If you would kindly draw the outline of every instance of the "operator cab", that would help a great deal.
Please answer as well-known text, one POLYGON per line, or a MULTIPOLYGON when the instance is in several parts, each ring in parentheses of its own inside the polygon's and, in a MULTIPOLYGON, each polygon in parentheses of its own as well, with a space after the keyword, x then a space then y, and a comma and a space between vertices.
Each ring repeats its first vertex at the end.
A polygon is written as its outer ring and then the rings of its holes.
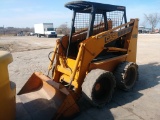
POLYGON ((73 1, 75 2, 70 2, 66 4, 65 3, 65 7, 70 8, 68 9, 73 10, 73 14, 71 30, 70 36, 72 37, 74 34, 75 33, 79 31, 85 30, 87 31, 87 35, 86 38, 90 37, 91 36, 95 34, 94 30, 96 27, 96 29, 104 27, 104 30, 108 30, 111 26, 109 26, 109 22, 107 21, 112 21, 112 27, 116 27, 121 25, 122 24, 127 23, 126 12, 125 7, 123 6, 118 6, 106 4, 97 3, 93 2, 83 1, 73 1))
POLYGON ((74 1, 66 4, 65 3, 65 7, 70 8, 68 9, 73 10, 73 15, 71 27, 71 31, 69 37, 69 42, 68 55, 77 57, 76 56, 78 52, 78 48, 74 46, 78 46, 80 42, 81 42, 89 37, 108 30, 121 25, 125 23, 127 23, 126 12, 126 10, 124 6, 119 6, 107 4, 103 4, 94 2, 82 1, 74 1))

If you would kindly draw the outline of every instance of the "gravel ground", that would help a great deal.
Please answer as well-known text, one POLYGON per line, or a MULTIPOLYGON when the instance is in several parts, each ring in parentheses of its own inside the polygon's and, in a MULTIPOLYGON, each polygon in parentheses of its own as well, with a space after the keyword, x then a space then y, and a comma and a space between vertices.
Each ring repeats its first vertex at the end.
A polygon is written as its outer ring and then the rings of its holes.
MULTIPOLYGON (((115 90, 112 101, 103 108, 101 109, 94 108, 90 108, 86 109, 79 114, 75 119, 78 120, 86 119, 87 120, 126 120, 130 119, 135 120, 159 120, 160 116, 160 109, 159 111, 160 105, 160 67, 160 34, 151 35, 141 34, 138 38, 137 62, 139 66, 139 79, 132 91, 124 92, 119 90, 115 90)), ((49 38, 23 37, 0 37, 0 49, 6 49, 12 52, 13 57, 14 61, 9 65, 10 79, 16 83, 17 87, 17 93, 34 71, 42 71, 43 73, 47 73, 47 68, 49 64, 48 53, 53 50, 53 46, 55 45, 56 39, 54 38, 49 38)), ((23 114, 17 115, 17 119, 21 120, 23 119, 27 120, 31 119, 23 114)), ((20 101, 17 96, 17 105, 20 101)))

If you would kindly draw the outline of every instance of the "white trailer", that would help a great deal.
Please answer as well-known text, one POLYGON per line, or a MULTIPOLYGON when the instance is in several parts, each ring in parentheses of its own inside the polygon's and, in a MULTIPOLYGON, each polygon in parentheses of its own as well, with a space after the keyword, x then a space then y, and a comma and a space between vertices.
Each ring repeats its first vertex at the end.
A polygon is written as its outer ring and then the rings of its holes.
POLYGON ((41 23, 39 24, 35 24, 34 27, 35 34, 37 34, 37 37, 42 37, 40 36, 49 37, 57 37, 57 33, 55 32, 53 27, 53 23, 41 23))

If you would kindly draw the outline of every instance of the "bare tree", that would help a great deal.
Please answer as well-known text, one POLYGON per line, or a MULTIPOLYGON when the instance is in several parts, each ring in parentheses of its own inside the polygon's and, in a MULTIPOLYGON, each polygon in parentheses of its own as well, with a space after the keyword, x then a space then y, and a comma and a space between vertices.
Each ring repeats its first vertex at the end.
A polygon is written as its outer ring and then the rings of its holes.
POLYGON ((146 21, 150 24, 152 28, 152 32, 153 32, 155 28, 160 21, 160 15, 157 13, 153 13, 148 15, 144 14, 144 16, 146 21))
POLYGON ((62 24, 56 29, 58 30, 56 30, 58 34, 69 34, 70 30, 67 26, 67 24, 62 24))

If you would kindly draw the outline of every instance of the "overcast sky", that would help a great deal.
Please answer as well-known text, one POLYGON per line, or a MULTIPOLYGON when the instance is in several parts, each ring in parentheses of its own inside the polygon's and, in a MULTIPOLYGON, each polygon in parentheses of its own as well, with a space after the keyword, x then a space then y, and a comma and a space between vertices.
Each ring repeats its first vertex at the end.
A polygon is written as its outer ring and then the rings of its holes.
MULTIPOLYGON (((57 27, 62 24, 67 23, 69 27, 70 26, 72 15, 72 11, 64 7, 64 4, 71 1, 72 0, 0 0, 0 27, 4 25, 6 27, 33 27, 34 24, 39 23, 49 22, 54 23, 54 27, 57 27)), ((144 20, 144 14, 157 13, 155 12, 160 13, 160 0, 90 0, 88 1, 103 3, 117 5, 126 6, 127 14, 127 19, 134 18, 139 18, 140 20, 140 25, 144 20)), ((160 27, 159 25, 156 27, 160 27)))

